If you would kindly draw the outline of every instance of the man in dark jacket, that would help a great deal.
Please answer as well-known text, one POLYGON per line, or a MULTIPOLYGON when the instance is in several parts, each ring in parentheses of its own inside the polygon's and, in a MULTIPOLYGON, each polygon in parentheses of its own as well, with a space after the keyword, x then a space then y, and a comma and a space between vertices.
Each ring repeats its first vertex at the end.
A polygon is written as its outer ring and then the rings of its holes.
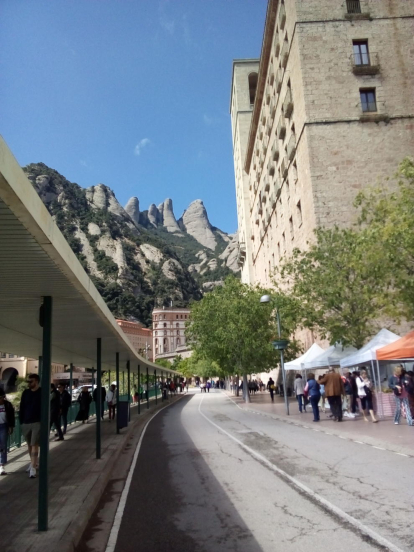
POLYGON ((53 383, 51 384, 50 405, 50 429, 54 423, 58 436, 55 440, 60 441, 64 440, 63 433, 61 427, 61 413, 60 398, 60 394, 53 383))
POLYGON ((29 388, 23 391, 20 402, 19 417, 22 431, 28 446, 28 450, 31 461, 29 468, 29 477, 35 479, 38 460, 40 432, 41 410, 41 389, 39 385, 40 380, 38 374, 29 374, 28 381, 29 388))
POLYGON ((63 426, 63 435, 66 435, 67 425, 68 411, 71 405, 71 397, 64 384, 61 383, 58 385, 58 389, 60 401, 60 426, 64 425, 63 426))
POLYGON ((12 433, 15 426, 15 415, 13 405, 6 399, 4 390, 0 387, 0 475, 8 475, 4 468, 7 463, 7 446, 8 436, 12 433))
MULTIPOLYGON (((106 397, 106 390, 104 386, 102 386, 101 389, 101 415, 102 421, 104 418, 104 404, 106 397)), ((95 408, 97 408, 98 390, 97 386, 93 392, 93 399, 95 402, 95 408)), ((96 415, 98 415, 97 409, 96 411, 96 415)))

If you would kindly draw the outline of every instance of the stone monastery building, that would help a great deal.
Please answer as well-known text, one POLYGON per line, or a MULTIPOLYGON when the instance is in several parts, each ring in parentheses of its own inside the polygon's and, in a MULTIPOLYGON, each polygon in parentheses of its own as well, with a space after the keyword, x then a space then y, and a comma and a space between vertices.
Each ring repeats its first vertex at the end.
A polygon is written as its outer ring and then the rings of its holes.
POLYGON ((304 248, 315 227, 350 223, 357 217, 352 203, 359 190, 395 173, 401 160, 414 152, 414 0, 269 0, 260 59, 243 59, 233 61, 230 110, 232 129, 240 248, 239 257, 243 282, 270 285, 270 275, 283 257, 290 254, 295 247, 304 248))

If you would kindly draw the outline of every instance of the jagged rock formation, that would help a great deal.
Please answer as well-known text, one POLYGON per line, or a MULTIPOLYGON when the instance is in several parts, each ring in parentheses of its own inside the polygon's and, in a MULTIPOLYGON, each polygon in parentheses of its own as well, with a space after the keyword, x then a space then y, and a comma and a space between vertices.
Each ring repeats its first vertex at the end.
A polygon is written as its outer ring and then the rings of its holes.
POLYGON ((115 316, 139 321, 150 325, 152 309, 156 306, 169 305, 171 300, 177 306, 187 306, 190 300, 201 298, 203 292, 210 290, 221 283, 228 274, 240 272, 237 263, 237 236, 228 235, 210 224, 203 202, 199 200, 192 202, 178 223, 174 215, 172 200, 167 199, 159 205, 151 204, 148 211, 140 211, 138 197, 132 197, 124 208, 120 205, 111 189, 102 183, 85 189, 68 181, 56 171, 40 163, 27 166, 24 170, 76 254, 115 316))
POLYGON ((202 200, 194 200, 185 212, 180 220, 185 231, 196 239, 202 245, 214 251, 217 245, 217 242, 208 218, 207 213, 202 200))
POLYGON ((163 203, 162 216, 162 223, 166 230, 171 233, 175 233, 182 234, 182 232, 177 222, 173 212, 173 205, 171 199, 167 198, 163 203))
POLYGON ((125 207, 126 214, 127 213, 135 224, 138 225, 140 221, 139 201, 137 197, 131 197, 125 207))

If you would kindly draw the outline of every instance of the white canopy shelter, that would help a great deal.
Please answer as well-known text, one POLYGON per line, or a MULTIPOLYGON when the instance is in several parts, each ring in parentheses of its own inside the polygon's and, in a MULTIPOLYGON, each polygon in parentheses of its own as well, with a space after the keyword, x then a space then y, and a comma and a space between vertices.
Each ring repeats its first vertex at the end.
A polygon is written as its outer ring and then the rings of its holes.
POLYGON ((354 347, 349 347, 343 348, 342 344, 336 343, 338 344, 333 345, 314 359, 305 363, 303 367, 305 369, 310 369, 327 368, 330 366, 339 366, 340 360, 356 352, 358 350, 354 347))
POLYGON ((305 369, 304 363, 309 362, 313 360, 323 353, 325 351, 318 344, 314 343, 305 353, 296 359, 286 363, 284 365, 285 370, 301 370, 305 369))
POLYGON ((376 350, 400 339, 400 336, 384 328, 379 331, 366 345, 353 354, 341 359, 340 364, 341 368, 349 367, 367 363, 376 360, 376 350))

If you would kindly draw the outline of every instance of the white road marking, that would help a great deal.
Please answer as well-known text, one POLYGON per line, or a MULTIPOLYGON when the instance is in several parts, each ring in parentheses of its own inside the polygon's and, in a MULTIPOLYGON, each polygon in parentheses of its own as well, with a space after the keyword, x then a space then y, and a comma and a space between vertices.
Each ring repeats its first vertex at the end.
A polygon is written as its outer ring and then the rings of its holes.
POLYGON ((135 469, 142 442, 147 428, 151 421, 162 411, 169 406, 176 403, 175 402, 166 405, 155 413, 148 421, 144 427, 135 451, 133 459, 126 481, 118 506, 105 552, 114 552, 126 504, 131 484, 133 473, 135 469))
POLYGON ((284 479, 289 481, 298 491, 306 495, 314 501, 318 503, 326 510, 330 512, 356 528, 375 542, 383 547, 387 548, 392 552, 404 552, 404 551, 383 537, 378 533, 351 516, 305 485, 295 478, 291 476, 286 472, 279 468, 259 453, 239 440, 209 418, 201 411, 201 407, 204 397, 202 397, 198 408, 199 413, 212 425, 217 429, 226 435, 250 454, 255 457, 284 479))
POLYGON ((400 453, 396 452, 395 454, 405 457, 409 457, 410 456, 402 453, 400 453))

